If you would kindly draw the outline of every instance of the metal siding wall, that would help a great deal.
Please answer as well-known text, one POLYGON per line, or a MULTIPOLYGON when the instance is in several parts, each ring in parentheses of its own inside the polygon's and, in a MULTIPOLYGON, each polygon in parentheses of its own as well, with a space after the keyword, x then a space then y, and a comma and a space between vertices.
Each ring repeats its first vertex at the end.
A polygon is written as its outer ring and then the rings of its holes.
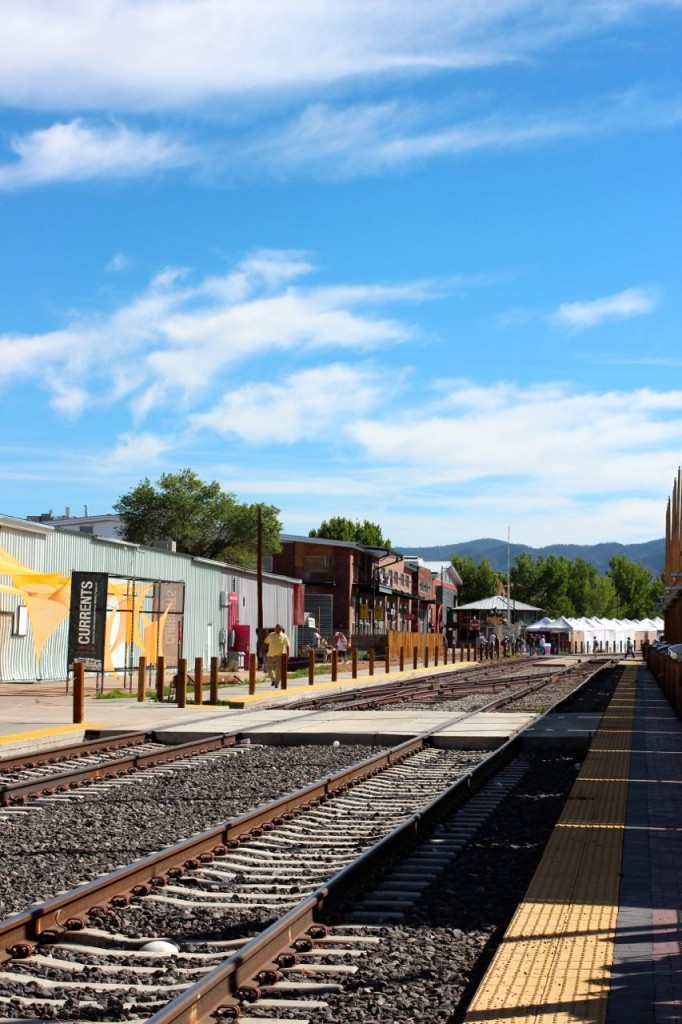
MULTIPOLYGON (((67 531, 47 530, 43 533, 13 528, 2 522, 0 526, 0 547, 13 557, 37 571, 70 573, 74 570, 90 570, 139 579, 183 580, 185 584, 185 608, 183 654, 192 662, 197 655, 206 659, 219 653, 219 631, 226 619, 226 609, 220 607, 220 592, 232 590, 232 578, 236 580, 239 597, 239 622, 251 624, 251 650, 255 651, 257 615, 257 582, 255 574, 235 567, 194 560, 188 556, 118 543, 67 531), (207 650, 209 626, 212 634, 212 651, 207 650)), ((50 636, 43 650, 40 665, 36 662, 31 631, 23 638, 10 636, 0 650, 0 679, 7 681, 65 678, 68 625, 68 618, 50 636)), ((292 641, 293 583, 265 575, 263 581, 264 625, 281 621, 292 641)), ((14 612, 21 600, 19 595, 0 593, 0 612, 14 612)), ((0 636, 7 630, 3 621, 0 625, 0 636)))

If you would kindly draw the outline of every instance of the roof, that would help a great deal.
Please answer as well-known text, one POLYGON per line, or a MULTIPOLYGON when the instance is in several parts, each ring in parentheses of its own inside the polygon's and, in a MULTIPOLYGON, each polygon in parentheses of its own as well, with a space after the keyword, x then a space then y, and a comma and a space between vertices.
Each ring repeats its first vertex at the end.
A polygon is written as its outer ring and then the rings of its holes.
POLYGON ((289 543, 300 543, 317 544, 327 546, 336 546, 344 548, 356 550, 362 553, 368 553, 376 557, 381 557, 391 554, 399 555, 399 553, 388 548, 374 547, 357 543, 352 541, 347 541, 296 535, 280 534, 279 540, 282 544, 289 543))
POLYGON ((424 560, 416 556, 404 555, 405 561, 415 562, 431 571, 434 577, 441 577, 443 580, 447 574, 449 581, 461 587, 463 581, 451 561, 438 561, 424 560))
POLYGON ((506 613, 511 606, 512 612, 517 611, 541 611, 542 609, 514 599, 509 600, 507 597, 500 595, 495 595, 488 598, 480 599, 471 603, 458 606, 458 611, 466 610, 487 611, 498 611, 506 613))

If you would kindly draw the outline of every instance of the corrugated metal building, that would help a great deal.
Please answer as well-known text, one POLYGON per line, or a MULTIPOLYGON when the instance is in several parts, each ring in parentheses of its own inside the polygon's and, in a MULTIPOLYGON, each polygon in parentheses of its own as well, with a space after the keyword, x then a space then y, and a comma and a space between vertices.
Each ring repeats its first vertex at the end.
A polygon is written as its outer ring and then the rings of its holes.
MULTIPOLYGON (((67 677, 68 614, 71 572, 78 571, 107 573, 124 596, 120 607, 124 609, 126 588, 146 589, 151 595, 153 588, 140 586, 146 581, 184 582, 184 616, 182 626, 182 656, 190 660, 200 656, 206 665, 211 657, 224 655, 226 648, 256 652, 257 600, 257 573, 238 567, 116 540, 54 529, 44 525, 0 515, 0 681, 15 681, 67 677)), ((303 606, 301 581, 263 572, 263 626, 268 629, 280 621, 292 641, 293 653, 296 645, 295 615, 303 606)), ((134 665, 142 652, 134 642, 130 628, 131 640, 113 650, 113 667, 120 671, 134 665)), ((140 599, 139 609, 144 618, 152 604, 150 596, 140 599)), ((137 604, 129 614, 131 624, 138 609, 137 604)))

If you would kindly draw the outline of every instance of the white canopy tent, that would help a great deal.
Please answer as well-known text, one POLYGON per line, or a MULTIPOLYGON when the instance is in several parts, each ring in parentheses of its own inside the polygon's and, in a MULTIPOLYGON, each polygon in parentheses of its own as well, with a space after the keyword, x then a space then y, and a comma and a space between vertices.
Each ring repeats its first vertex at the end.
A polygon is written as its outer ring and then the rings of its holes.
POLYGON ((555 619, 545 617, 526 627, 527 632, 543 634, 548 637, 552 634, 568 634, 569 643, 590 645, 596 640, 600 649, 609 649, 613 650, 624 649, 628 638, 637 646, 641 646, 642 641, 646 639, 650 642, 655 641, 664 629, 664 621, 661 617, 638 620, 585 617, 578 618, 562 617, 555 619))

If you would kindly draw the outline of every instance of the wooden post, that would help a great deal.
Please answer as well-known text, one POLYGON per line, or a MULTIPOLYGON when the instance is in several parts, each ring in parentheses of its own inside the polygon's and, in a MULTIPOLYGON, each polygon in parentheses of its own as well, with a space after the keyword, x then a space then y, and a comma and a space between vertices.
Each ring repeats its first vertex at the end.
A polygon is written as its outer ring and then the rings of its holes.
POLYGON ((74 679, 73 694, 73 723, 78 724, 83 723, 85 718, 84 709, 85 687, 85 673, 83 661, 74 661, 73 666, 74 679))
POLYGON ((218 691, 219 687, 218 686, 219 658, 216 656, 212 656, 210 664, 210 696, 209 700, 212 705, 217 705, 219 698, 218 691))
POLYGON ((439 662, 439 645, 436 643, 434 650, 434 666, 437 667, 439 662))
POLYGON ((137 699, 138 703, 144 703, 145 699, 146 683, 146 677, 147 661, 145 656, 140 656, 138 664, 138 676, 137 699))
POLYGON ((467 659, 466 657, 467 662, 470 662, 471 658, 471 646, 470 641, 467 641, 466 654, 467 652, 467 659))
POLYGON ((429 664, 429 651, 428 644, 425 644, 424 648, 423 661, 423 668, 427 668, 429 664))
POLYGON ((203 705, 203 659, 200 657, 196 657, 194 667, 194 705, 203 705))
POLYGON ((254 695, 256 691, 256 682, 257 660, 257 654, 254 653, 249 655, 249 695, 254 695))
POLYGON ((448 664, 448 649, 447 645, 444 645, 443 650, 443 662, 444 666, 448 664))
POLYGON ((405 659, 404 656, 404 648, 402 645, 399 649, 399 671, 404 672, 405 659))
POLYGON ((351 649, 351 673, 353 679, 357 679, 357 650, 355 646, 351 649))
POLYGON ((368 659, 369 675, 372 676, 374 675, 374 657, 375 655, 374 648, 370 648, 368 652, 368 659))
POLYGON ((178 708, 185 708, 187 703, 187 659, 181 657, 178 661, 178 665, 176 677, 176 700, 178 708))
POLYGON ((336 683, 338 674, 338 653, 336 649, 332 650, 331 665, 331 681, 336 683))
POLYGON ((158 702, 163 702, 164 698, 165 678, 165 661, 164 656, 158 656, 156 666, 156 694, 158 702))
POLYGON ((283 652, 281 656, 281 689, 286 691, 288 682, 288 656, 287 652, 283 652))
POLYGON ((387 674, 390 673, 390 653, 389 651, 388 636, 385 648, 385 670, 387 674))
POLYGON ((418 650, 417 646, 413 646, 413 669, 417 670, 418 662, 418 650))
POLYGON ((314 686, 315 676, 315 650, 310 650, 308 654, 308 682, 310 686, 314 686))

